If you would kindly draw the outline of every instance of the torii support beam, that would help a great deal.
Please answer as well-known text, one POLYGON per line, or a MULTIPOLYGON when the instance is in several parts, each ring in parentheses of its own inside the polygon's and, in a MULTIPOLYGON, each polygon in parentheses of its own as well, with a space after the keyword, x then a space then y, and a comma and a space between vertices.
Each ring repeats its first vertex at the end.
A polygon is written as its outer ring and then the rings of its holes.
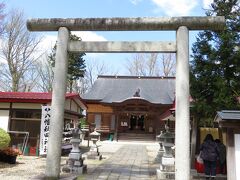
POLYGON ((68 50, 72 52, 82 52, 89 53, 87 52, 94 53, 105 53, 109 52, 114 53, 123 53, 121 52, 127 53, 142 52, 140 53, 147 52, 153 52, 151 53, 162 51, 160 52, 167 53, 175 53, 176 51, 176 43, 174 42, 150 42, 146 41, 134 42, 128 42, 122 41, 118 42, 104 41, 98 41, 94 42, 92 41, 88 42, 80 41, 70 41, 69 43, 68 50))
POLYGON ((188 36, 189 30, 222 30, 225 26, 225 18, 221 16, 215 17, 183 17, 139 18, 91 18, 61 19, 57 18, 51 19, 31 19, 27 21, 28 30, 33 31, 59 31, 55 66, 58 67, 55 71, 53 91, 52 117, 50 125, 50 133, 47 160, 46 176, 49 177, 58 178, 60 174, 60 161, 61 157, 57 148, 61 147, 61 143, 62 129, 59 127, 62 126, 63 117, 64 105, 65 102, 64 93, 66 89, 67 57, 67 51, 78 51, 86 50, 89 52, 105 52, 109 53, 114 52, 169 52, 176 51, 177 55, 177 62, 176 69, 177 73, 176 82, 176 133, 175 137, 176 145, 175 168, 176 175, 174 179, 181 180, 190 180, 190 128, 189 105, 189 54, 188 50, 189 46, 189 41, 188 36), (175 30, 177 33, 177 42, 168 45, 165 43, 147 42, 134 42, 136 43, 128 42, 85 42, 85 43, 69 41, 69 30, 72 31, 148 31, 175 30), (54 124, 58 124, 56 129, 54 129, 54 124), (158 49, 153 46, 159 45, 158 49), (125 45, 130 49, 126 49, 125 45), (54 151, 58 151, 57 155, 54 151), (109 48, 112 43, 113 46, 109 48))

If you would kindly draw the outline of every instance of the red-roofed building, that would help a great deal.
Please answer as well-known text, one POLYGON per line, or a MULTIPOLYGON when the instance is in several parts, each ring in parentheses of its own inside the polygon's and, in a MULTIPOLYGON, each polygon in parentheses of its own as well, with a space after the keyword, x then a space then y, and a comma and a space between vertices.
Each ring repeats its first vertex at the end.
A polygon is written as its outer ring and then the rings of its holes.
MULTIPOLYGON (((42 105, 47 105, 51 106, 52 94, 50 93, 26 92, 0 92, 0 128, 10 131, 25 131, 29 132, 29 142, 30 146, 36 146, 39 138, 40 132, 41 113, 42 105)), ((86 105, 82 100, 78 93, 67 93, 66 96, 65 106, 64 127, 68 122, 74 123, 79 121, 80 117, 82 117, 82 111, 88 109, 86 105)))

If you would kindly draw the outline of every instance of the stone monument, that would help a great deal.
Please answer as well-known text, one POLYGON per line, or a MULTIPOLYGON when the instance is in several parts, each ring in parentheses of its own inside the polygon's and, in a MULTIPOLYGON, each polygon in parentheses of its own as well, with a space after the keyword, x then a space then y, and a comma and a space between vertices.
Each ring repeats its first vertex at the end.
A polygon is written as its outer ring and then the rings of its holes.
POLYGON ((100 154, 99 149, 97 144, 97 140, 98 141, 101 134, 96 131, 96 127, 94 130, 94 132, 90 133, 90 137, 93 143, 90 149, 90 151, 87 155, 87 158, 90 159, 97 159, 101 160, 102 159, 102 155, 100 154))
POLYGON ((82 174, 87 171, 87 166, 83 164, 84 158, 82 158, 82 154, 80 150, 79 146, 81 142, 80 136, 81 132, 82 131, 78 128, 74 128, 72 131, 72 140, 71 138, 70 142, 72 145, 72 149, 69 155, 69 159, 67 161, 65 166, 63 166, 62 171, 71 173, 82 174))
MULTIPOLYGON (((160 134, 158 137, 159 143, 161 142, 163 146, 164 151, 162 155, 162 157, 160 157, 160 167, 161 168, 157 169, 157 178, 161 180, 170 179, 175 179, 175 159, 173 155, 173 151, 172 148, 174 145, 174 141, 175 137, 174 133, 169 132, 169 128, 168 125, 165 125, 165 132, 160 134)), ((160 144, 160 148, 161 150, 161 146, 160 144)))

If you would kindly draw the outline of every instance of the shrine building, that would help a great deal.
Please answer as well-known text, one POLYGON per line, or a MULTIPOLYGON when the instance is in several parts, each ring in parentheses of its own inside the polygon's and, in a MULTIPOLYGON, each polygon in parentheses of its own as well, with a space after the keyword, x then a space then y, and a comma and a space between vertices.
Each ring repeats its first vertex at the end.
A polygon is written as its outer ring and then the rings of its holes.
POLYGON ((137 135, 142 134, 146 137, 153 139, 154 141, 155 135, 159 134, 161 130, 164 130, 164 126, 167 120, 170 119, 170 128, 174 129, 175 122, 170 110, 173 109, 175 97, 175 77, 156 77, 134 76, 98 76, 92 88, 89 92, 82 96, 88 108, 87 113, 87 120, 89 124, 94 124, 99 132, 108 134, 109 133, 114 134, 115 139, 125 138, 125 136, 130 137, 132 133, 135 139, 137 135))

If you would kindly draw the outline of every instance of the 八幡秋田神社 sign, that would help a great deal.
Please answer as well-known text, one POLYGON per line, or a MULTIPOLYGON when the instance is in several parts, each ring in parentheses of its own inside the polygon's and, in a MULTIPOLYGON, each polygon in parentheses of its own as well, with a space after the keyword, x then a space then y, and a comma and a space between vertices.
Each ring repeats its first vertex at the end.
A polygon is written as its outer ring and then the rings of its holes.
POLYGON ((39 154, 42 155, 46 155, 47 153, 47 148, 49 133, 50 122, 51 116, 51 106, 42 106, 42 111, 41 122, 41 126, 40 143, 40 150, 39 154))

